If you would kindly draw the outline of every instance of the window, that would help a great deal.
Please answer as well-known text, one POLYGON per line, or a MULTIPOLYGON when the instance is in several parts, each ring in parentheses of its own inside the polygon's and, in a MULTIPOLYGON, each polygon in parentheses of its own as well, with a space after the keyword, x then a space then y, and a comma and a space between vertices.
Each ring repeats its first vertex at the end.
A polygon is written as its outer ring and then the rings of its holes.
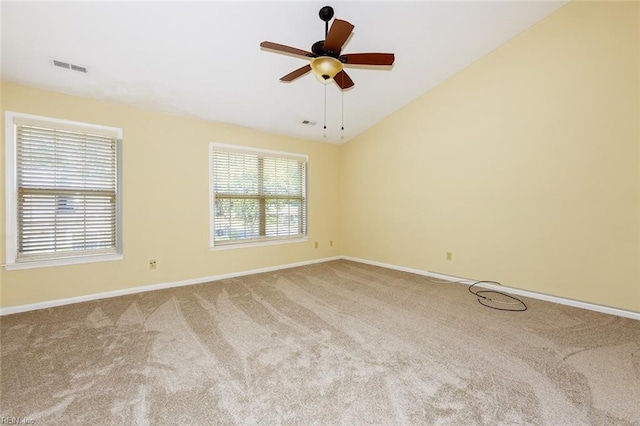
POLYGON ((119 230, 119 199, 118 158, 121 130, 107 127, 7 112, 6 116, 7 174, 7 268, 33 267, 121 258, 119 230))
POLYGON ((244 243, 267 242, 298 239, 306 237, 306 177, 307 157, 302 155, 250 149, 221 144, 212 143, 210 151, 211 169, 211 245, 215 247, 244 243))

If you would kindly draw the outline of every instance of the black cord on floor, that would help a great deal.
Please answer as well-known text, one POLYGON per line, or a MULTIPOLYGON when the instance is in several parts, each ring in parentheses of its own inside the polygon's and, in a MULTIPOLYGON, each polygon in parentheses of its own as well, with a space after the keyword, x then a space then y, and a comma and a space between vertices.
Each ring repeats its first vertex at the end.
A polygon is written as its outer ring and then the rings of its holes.
POLYGON ((469 292, 476 296, 479 303, 482 305, 495 310, 515 312, 522 312, 527 310, 526 304, 520 299, 512 295, 500 291, 492 290, 473 290, 473 287, 479 284, 485 283, 486 284, 492 284, 500 286, 501 284, 494 281, 477 281, 468 287, 469 292), (504 301, 496 300, 488 296, 492 294, 508 298, 513 301, 504 301), (488 302, 506 305, 514 305, 511 308, 492 306, 488 302))
MULTIPOLYGON (((520 299, 512 295, 503 292, 492 290, 473 290, 473 287, 483 283, 501 286, 500 282, 480 280, 475 282, 468 287, 469 292, 476 296, 479 303, 484 306, 495 310, 515 312, 522 312, 528 309, 527 305, 520 299), (502 301, 493 299, 487 295, 494 294, 503 296, 513 301, 502 301), (504 305, 513 305, 513 308, 503 308, 496 306, 491 306, 488 302, 504 305)), ((440 280, 432 277, 427 277, 428 280, 437 283, 456 283, 465 284, 469 282, 465 280, 463 281, 440 280)))

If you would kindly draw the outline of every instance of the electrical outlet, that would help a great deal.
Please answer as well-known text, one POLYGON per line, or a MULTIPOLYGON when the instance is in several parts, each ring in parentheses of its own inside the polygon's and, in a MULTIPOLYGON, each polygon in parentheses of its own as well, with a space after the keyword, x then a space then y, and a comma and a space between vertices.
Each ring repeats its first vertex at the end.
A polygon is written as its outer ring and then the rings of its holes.
POLYGON ((315 242, 315 247, 317 250, 318 246, 318 242, 315 242))
POLYGON ((153 259, 149 261, 149 269, 157 269, 157 263, 156 259, 153 259))
POLYGON ((329 246, 332 247, 333 246, 333 242, 331 239, 329 242, 329 246))
POLYGON ((453 253, 451 252, 446 252, 446 260, 448 261, 452 261, 453 259, 453 253))

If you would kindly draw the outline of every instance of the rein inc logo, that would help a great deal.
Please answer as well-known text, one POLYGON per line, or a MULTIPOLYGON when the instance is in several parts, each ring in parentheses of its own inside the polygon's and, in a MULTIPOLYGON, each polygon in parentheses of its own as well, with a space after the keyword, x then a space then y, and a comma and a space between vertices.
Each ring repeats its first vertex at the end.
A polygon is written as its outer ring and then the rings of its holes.
POLYGON ((4 416, 0 416, 0 425, 33 425, 37 422, 33 419, 25 417, 4 416))

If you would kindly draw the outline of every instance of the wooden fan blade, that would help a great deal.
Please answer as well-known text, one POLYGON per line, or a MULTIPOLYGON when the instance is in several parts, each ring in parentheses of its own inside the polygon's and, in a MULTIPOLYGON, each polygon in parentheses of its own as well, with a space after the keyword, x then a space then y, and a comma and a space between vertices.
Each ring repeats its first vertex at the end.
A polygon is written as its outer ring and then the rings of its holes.
POLYGON ((337 85, 343 90, 347 89, 354 86, 354 82, 352 80, 344 70, 342 70, 334 76, 334 80, 337 85))
POLYGON ((393 53, 355 53, 353 54, 346 54, 341 56, 341 60, 346 64, 353 65, 368 65, 389 66, 393 64, 395 57, 393 53))
POLYGON ((264 48, 273 50, 280 53, 285 53, 297 56, 308 57, 316 57, 313 53, 300 49, 280 44, 267 41, 264 41, 259 45, 264 48))
POLYGON ((311 67, 310 65, 306 65, 280 78, 280 82, 281 81, 289 82, 294 80, 311 71, 311 67))
POLYGON ((339 52, 351 33, 354 27, 353 25, 346 21, 335 19, 327 35, 326 39, 324 43, 324 48, 328 51, 339 52))

